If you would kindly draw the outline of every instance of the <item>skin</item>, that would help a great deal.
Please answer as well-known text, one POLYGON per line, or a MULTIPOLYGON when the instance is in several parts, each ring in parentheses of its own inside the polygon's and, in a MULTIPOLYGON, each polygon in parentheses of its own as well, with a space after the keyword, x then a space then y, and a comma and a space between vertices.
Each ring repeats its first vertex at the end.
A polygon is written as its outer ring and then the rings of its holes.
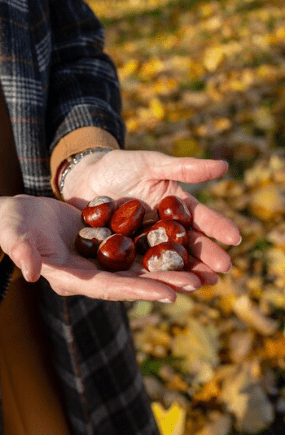
POLYGON ((218 241, 230 245, 238 245, 241 240, 239 231, 233 222, 200 203, 193 197, 181 189, 178 182, 191 183, 201 183, 221 177, 227 172, 227 162, 201 159, 171 157, 158 152, 113 150, 99 160, 97 155, 89 155, 76 165, 66 178, 63 193, 66 203, 48 198, 21 195, 11 198, 2 197, 0 204, 0 245, 22 271, 27 281, 37 281, 41 275, 47 279, 54 291, 60 295, 84 295, 94 298, 109 300, 162 300, 166 302, 175 302, 176 292, 186 292, 191 293, 205 284, 214 284, 218 279, 217 273, 225 273, 231 268, 231 261, 228 253, 219 246, 218 241), (82 208, 96 195, 106 195, 112 197, 119 205, 122 198, 137 198, 143 201, 151 214, 156 205, 167 195, 176 195, 184 199, 193 216, 193 229, 189 231, 190 244, 192 248, 191 271, 150 273, 145 271, 140 263, 134 263, 129 271, 113 273, 106 272, 99 269, 95 261, 84 259, 75 252, 74 241, 77 232, 82 226, 80 216, 82 208))

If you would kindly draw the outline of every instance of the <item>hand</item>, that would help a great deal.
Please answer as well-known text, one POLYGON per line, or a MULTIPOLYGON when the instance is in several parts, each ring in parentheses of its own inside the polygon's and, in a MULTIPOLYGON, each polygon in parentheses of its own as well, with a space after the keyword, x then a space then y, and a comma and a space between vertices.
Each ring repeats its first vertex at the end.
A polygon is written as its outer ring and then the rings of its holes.
POLYGON ((13 197, 1 197, 0 202, 0 245, 3 250, 22 271, 27 281, 37 281, 41 275, 46 278, 55 292, 62 296, 77 295, 83 295, 94 298, 109 300, 134 300, 138 299, 174 301, 176 294, 172 287, 182 288, 190 285, 190 290, 194 290, 201 285, 199 279, 192 273, 182 272, 180 277, 171 277, 171 273, 160 273, 147 274, 131 271, 123 272, 115 274, 100 270, 97 266, 95 261, 85 259, 76 253, 74 246, 74 242, 77 232, 82 226, 80 210, 70 205, 50 198, 20 195, 13 197), (166 274, 169 286, 159 279, 166 274))
POLYGON ((223 161, 189 158, 179 158, 168 156, 160 152, 115 150, 102 157, 99 161, 96 155, 87 156, 77 165, 73 169, 66 178, 63 193, 65 201, 81 209, 93 198, 98 195, 107 195, 116 200, 125 197, 132 197, 140 199, 152 209, 167 195, 175 195, 183 199, 186 203, 193 216, 193 229, 189 231, 190 244, 194 255, 192 259, 191 271, 199 277, 202 283, 212 284, 216 282, 218 272, 225 273, 231 268, 231 261, 229 255, 215 242, 211 238, 228 245, 236 245, 240 243, 241 239, 239 231, 233 222, 210 208, 200 203, 192 196, 181 189, 178 182, 191 183, 202 183, 223 176, 226 172, 228 167, 227 163, 223 161))

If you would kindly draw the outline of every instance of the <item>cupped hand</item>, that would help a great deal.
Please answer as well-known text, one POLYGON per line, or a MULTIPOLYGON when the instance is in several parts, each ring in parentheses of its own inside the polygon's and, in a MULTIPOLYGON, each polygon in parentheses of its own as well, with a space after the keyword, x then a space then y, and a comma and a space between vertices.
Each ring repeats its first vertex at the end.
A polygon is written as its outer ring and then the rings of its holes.
POLYGON ((159 152, 115 150, 105 155, 98 162, 96 156, 89 155, 85 158, 71 171, 66 179, 63 194, 66 201, 81 209, 93 198, 98 195, 107 195, 116 200, 126 197, 137 198, 143 201, 150 209, 154 209, 163 198, 168 195, 176 195, 185 201, 193 217, 193 224, 189 234, 190 244, 193 255, 191 262, 191 270, 201 279, 202 283, 212 284, 216 282, 218 272, 226 273, 231 268, 231 261, 227 252, 221 248, 217 242, 229 245, 236 245, 240 243, 241 239, 239 230, 233 222, 214 210, 202 204, 194 197, 182 189, 178 182, 195 184, 212 180, 221 177, 227 172, 228 166, 226 162, 217 160, 172 157, 159 152))
POLYGON ((194 273, 184 271, 179 274, 175 272, 145 274, 136 263, 130 271, 111 273, 101 270, 95 262, 84 258, 77 254, 74 247, 74 243, 77 232, 82 227, 81 214, 79 210, 71 205, 49 198, 20 195, 13 197, 2 197, 0 203, 0 245, 3 250, 22 271, 27 281, 37 281, 41 275, 46 278, 55 292, 62 296, 77 295, 83 295, 100 299, 116 301, 144 299, 149 300, 161 300, 171 302, 175 300, 176 294, 175 290, 193 291, 202 285, 199 279, 194 273))

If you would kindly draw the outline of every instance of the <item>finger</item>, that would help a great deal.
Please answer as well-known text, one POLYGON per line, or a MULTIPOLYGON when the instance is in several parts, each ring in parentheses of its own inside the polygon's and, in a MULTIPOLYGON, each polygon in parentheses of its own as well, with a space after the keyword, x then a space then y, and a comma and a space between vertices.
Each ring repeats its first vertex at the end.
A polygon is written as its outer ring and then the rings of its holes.
POLYGON ((233 221, 225 217, 221 214, 205 205, 198 202, 195 198, 185 192, 181 197, 185 202, 191 213, 193 217, 193 228, 198 231, 203 233, 208 236, 214 238, 218 241, 227 245, 236 245, 240 244, 241 240, 240 232, 238 228, 233 221))
POLYGON ((189 245, 191 252, 191 254, 202 262, 215 272, 220 272, 224 273, 228 272, 231 267, 231 260, 229 254, 224 250, 216 243, 210 239, 198 232, 194 230, 190 230, 188 233, 189 241, 189 245))
POLYGON ((224 175, 228 169, 228 165, 226 161, 209 159, 200 159, 188 157, 183 158, 173 157, 157 152, 152 152, 147 157, 150 170, 153 177, 159 180, 170 180, 188 183, 199 183, 204 182, 218 178, 224 175))
POLYGON ((135 277, 125 277, 122 275, 98 270, 93 263, 85 259, 81 259, 77 256, 69 256, 68 265, 58 268, 43 263, 42 274, 49 282, 54 290, 61 295, 84 295, 93 298, 114 301, 123 301, 144 300, 174 302, 176 297, 174 290, 169 286, 154 280, 135 277))
POLYGON ((191 292, 195 291, 201 287, 202 283, 199 277, 193 273, 188 271, 163 271, 147 272, 144 270, 140 275, 140 277, 156 280, 179 289, 183 289, 186 292, 191 292))
POLYGON ((141 263, 136 262, 132 266, 128 272, 128 274, 141 276, 145 274, 151 275, 153 279, 156 279, 167 283, 178 288, 185 288, 185 291, 194 291, 198 289, 205 284, 209 285, 213 285, 217 283, 218 279, 218 275, 213 270, 198 259, 192 256, 189 256, 189 264, 187 270, 187 272, 183 271, 178 272, 174 271, 154 272, 152 273, 146 272, 141 263), (197 282, 197 278, 199 279, 197 282))
POLYGON ((217 283, 218 281, 218 274, 206 265, 197 259, 191 256, 189 256, 189 268, 188 266, 189 271, 193 272, 196 276, 198 276, 201 281, 203 285, 213 285, 217 283))

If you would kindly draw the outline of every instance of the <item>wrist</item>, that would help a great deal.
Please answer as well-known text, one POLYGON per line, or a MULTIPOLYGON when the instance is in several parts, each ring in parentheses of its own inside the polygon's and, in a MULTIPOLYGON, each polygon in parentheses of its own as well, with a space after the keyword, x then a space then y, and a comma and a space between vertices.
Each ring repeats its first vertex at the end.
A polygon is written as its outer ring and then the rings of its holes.
POLYGON ((67 200, 73 196, 76 190, 76 186, 88 186, 88 176, 89 174, 88 167, 95 164, 108 153, 112 151, 113 149, 105 147, 93 147, 71 156, 67 161, 63 163, 59 169, 58 178, 58 189, 63 200, 67 200))
POLYGON ((65 170, 71 161, 72 156, 86 150, 97 146, 98 145, 103 148, 119 149, 119 145, 116 139, 107 131, 94 126, 86 126, 73 130, 61 138, 54 148, 51 154, 50 164, 51 178, 50 180, 52 189, 55 195, 58 199, 62 199, 58 189, 59 179, 64 170, 65 170))

